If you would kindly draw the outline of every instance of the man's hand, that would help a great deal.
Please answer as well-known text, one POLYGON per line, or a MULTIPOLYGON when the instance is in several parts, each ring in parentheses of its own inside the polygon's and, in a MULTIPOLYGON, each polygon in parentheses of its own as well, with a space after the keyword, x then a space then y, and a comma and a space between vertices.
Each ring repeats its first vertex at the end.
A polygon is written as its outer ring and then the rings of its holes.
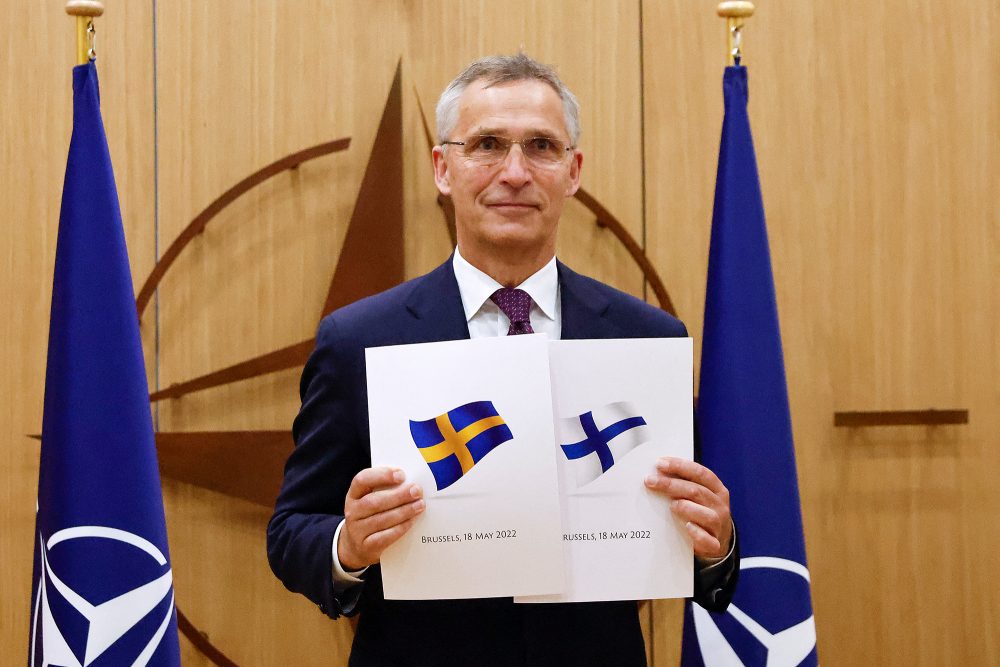
POLYGON ((405 533, 425 507, 421 488, 415 484, 404 484, 405 476, 402 470, 385 467, 363 469, 354 478, 346 496, 344 526, 340 533, 337 551, 341 566, 348 571, 359 570, 378 562, 383 551, 405 533))
POLYGON ((727 555, 731 546, 733 527, 731 517, 728 490, 711 470, 695 462, 677 458, 665 457, 657 460, 655 473, 648 476, 645 481, 647 487, 672 499, 670 505, 675 516, 686 522, 686 528, 692 539, 695 555, 702 559, 721 559, 727 555))

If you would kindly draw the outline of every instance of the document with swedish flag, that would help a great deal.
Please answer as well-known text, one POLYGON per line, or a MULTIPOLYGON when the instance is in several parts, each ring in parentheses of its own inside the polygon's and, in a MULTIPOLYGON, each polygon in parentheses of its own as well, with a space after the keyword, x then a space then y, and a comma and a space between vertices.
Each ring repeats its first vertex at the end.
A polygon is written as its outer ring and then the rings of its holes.
POLYGON ((399 467, 422 488, 428 506, 405 536, 382 554, 381 565, 384 592, 386 599, 444 599, 561 593, 564 577, 557 471, 547 337, 540 335, 516 336, 373 348, 366 351, 372 465, 399 467))
POLYGON ((549 343, 562 516, 561 538, 564 546, 566 588, 558 595, 518 597, 517 602, 570 602, 688 597, 693 593, 693 551, 682 522, 673 517, 667 498, 644 487, 644 478, 655 471, 655 460, 663 455, 691 459, 693 452, 692 342, 690 338, 666 339, 568 340, 549 343))

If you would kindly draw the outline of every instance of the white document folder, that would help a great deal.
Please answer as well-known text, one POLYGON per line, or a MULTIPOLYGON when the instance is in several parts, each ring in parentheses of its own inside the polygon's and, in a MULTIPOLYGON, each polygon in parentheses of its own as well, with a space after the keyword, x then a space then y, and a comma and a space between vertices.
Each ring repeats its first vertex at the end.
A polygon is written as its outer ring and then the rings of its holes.
POLYGON ((689 597, 693 592, 693 549, 682 522, 672 516, 667 498, 644 487, 644 478, 655 470, 655 460, 662 456, 693 458, 693 367, 691 338, 647 339, 560 341, 550 342, 550 362, 556 429, 566 587, 560 595, 517 597, 517 602, 565 602, 689 597))
POLYGON ((564 571, 548 358, 548 339, 540 334, 367 349, 366 353, 372 464, 403 468, 408 479, 421 485, 428 506, 405 536, 382 553, 381 566, 386 599, 442 599, 555 593, 563 590, 564 571))

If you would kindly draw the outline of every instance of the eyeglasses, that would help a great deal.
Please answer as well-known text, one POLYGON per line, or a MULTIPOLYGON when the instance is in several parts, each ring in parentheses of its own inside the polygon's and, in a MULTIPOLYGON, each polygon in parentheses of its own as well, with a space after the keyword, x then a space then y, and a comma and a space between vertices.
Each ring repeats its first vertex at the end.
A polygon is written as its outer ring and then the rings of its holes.
POLYGON ((561 141, 548 137, 535 137, 518 140, 492 135, 475 135, 463 141, 443 141, 441 145, 453 145, 461 147, 461 155, 470 161, 483 166, 492 166, 506 159, 513 145, 520 145, 524 158, 529 162, 539 167, 553 167, 561 164, 567 153, 575 149, 561 141))

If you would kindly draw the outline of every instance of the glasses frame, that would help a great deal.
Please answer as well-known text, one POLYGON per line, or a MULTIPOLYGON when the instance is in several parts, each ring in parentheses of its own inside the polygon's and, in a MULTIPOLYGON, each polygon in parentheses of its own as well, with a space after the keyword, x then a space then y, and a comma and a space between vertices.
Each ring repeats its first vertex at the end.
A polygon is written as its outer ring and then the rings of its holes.
MULTIPOLYGON (((565 154, 576 150, 576 145, 569 145, 563 148, 564 153, 559 160, 549 163, 543 162, 539 162, 529 157, 525 149, 525 144, 538 139, 544 139, 551 142, 563 143, 562 141, 544 135, 529 137, 521 140, 517 140, 497 135, 488 134, 474 135, 470 138, 482 139, 488 137, 508 142, 510 143, 505 154, 495 162, 489 163, 482 163, 486 166, 495 166, 505 161, 509 155, 511 150, 515 144, 520 145, 522 154, 527 162, 538 167, 553 167, 563 164, 565 154)), ((460 146, 467 146, 470 140, 462 141, 454 141, 450 140, 441 142, 441 146, 451 145, 460 146)), ((465 155, 465 159, 474 160, 476 159, 465 155)))

